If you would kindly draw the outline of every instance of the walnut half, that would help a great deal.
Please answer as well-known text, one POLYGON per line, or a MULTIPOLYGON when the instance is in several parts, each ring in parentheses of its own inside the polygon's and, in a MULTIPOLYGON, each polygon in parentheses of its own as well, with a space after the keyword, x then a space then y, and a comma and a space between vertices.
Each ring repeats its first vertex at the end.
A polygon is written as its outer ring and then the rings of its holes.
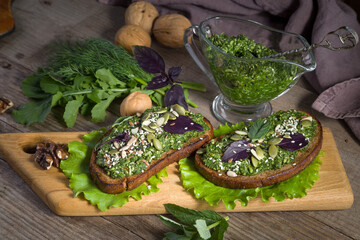
POLYGON ((42 168, 47 170, 51 168, 51 166, 59 167, 60 165, 60 161, 68 158, 69 154, 66 149, 66 146, 63 146, 59 144, 54 143, 53 141, 48 140, 43 143, 38 143, 36 147, 36 151, 34 155, 34 159, 42 168))
POLYGON ((2 114, 7 110, 13 106, 13 102, 10 100, 4 97, 0 97, 0 114, 2 114))

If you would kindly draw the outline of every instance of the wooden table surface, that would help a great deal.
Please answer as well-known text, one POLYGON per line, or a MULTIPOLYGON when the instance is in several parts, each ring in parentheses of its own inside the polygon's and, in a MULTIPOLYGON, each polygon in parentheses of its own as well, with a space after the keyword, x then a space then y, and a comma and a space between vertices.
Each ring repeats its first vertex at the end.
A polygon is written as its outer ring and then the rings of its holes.
MULTIPOLYGON (((76 39, 80 37, 98 37, 107 39, 112 41, 118 28, 124 24, 124 8, 99 4, 95 1, 80 0, 76 1, 66 0, 59 1, 45 0, 15 0, 12 7, 16 28, 14 32, 0 40, 0 96, 7 97, 14 102, 15 108, 29 100, 21 92, 21 84, 24 78, 46 63, 46 46, 59 39, 76 39)), ((307 111, 318 117, 324 126, 331 129, 354 194, 354 203, 350 209, 333 211, 260 212, 244 213, 220 213, 230 217, 228 230, 224 239, 360 239, 360 163, 360 144, 343 121, 330 119, 311 109, 311 105, 317 96, 305 82, 301 81, 283 96, 272 102, 275 111, 293 108, 307 111)), ((100 217, 62 217, 55 214, 50 210, 15 171, 9 166, 4 158, 0 156, 0 239, 161 239, 170 228, 162 224, 156 215, 104 216, 100 217)), ((190 98, 201 106, 193 111, 203 113, 216 127, 218 123, 213 116, 210 110, 211 101, 218 93, 216 89, 194 63, 185 49, 169 49, 161 46, 154 41, 152 47, 160 53, 168 66, 181 66, 183 70, 181 79, 191 81, 191 80, 205 83, 208 89, 206 93, 190 92, 190 98)), ((70 129, 64 127, 60 109, 54 109, 43 124, 34 124, 27 128, 14 122, 10 111, 0 115, 0 133, 42 132, 89 131, 110 125, 119 115, 119 102, 115 102, 110 108, 105 122, 95 124, 80 116, 75 126, 70 129)))

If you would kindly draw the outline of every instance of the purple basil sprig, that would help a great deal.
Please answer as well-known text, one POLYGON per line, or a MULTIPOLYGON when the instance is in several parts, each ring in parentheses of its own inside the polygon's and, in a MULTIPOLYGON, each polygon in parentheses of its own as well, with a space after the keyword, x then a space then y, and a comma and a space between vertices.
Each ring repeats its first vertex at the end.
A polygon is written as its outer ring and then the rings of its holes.
POLYGON ((147 88, 152 90, 162 88, 168 85, 173 85, 165 94, 164 103, 165 101, 165 106, 170 106, 176 104, 182 105, 185 109, 188 109, 187 103, 186 103, 183 90, 181 86, 177 84, 176 80, 182 71, 181 67, 170 67, 167 74, 165 68, 165 64, 163 58, 154 50, 148 47, 142 46, 134 46, 133 50, 135 58, 142 69, 150 73, 157 74, 148 84, 147 88))
POLYGON ((276 145, 286 150, 291 152, 295 151, 304 147, 308 144, 308 142, 305 137, 305 136, 300 133, 295 133, 290 135, 290 138, 283 138, 281 142, 278 144, 276 145))
POLYGON ((183 134, 188 131, 204 131, 204 130, 203 126, 193 121, 190 117, 181 115, 180 116, 175 119, 176 120, 169 120, 165 126, 164 125, 164 130, 167 132, 175 134, 183 134))
POLYGON ((249 151, 251 148, 248 144, 250 143, 249 142, 245 140, 239 140, 230 144, 226 151, 225 152, 222 158, 222 162, 228 162, 237 161, 241 159, 245 159, 249 157, 250 154, 249 151))
POLYGON ((130 137, 128 131, 125 131, 121 133, 113 137, 113 138, 106 141, 98 145, 96 149, 98 149, 102 146, 108 143, 115 142, 115 141, 118 142, 126 142, 130 140, 130 137))

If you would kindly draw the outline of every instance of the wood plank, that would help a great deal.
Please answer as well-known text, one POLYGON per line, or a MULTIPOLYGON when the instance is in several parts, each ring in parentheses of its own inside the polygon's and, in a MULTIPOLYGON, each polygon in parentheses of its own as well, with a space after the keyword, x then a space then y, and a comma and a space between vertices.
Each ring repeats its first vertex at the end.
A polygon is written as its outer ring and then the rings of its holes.
POLYGON ((12 167, 29 185, 34 191, 56 214, 66 216, 90 216, 113 215, 126 215, 157 214, 166 213, 163 204, 169 202, 195 209, 210 209, 220 212, 277 211, 318 210, 323 210, 346 209, 352 206, 353 200, 353 194, 347 176, 345 172, 330 129, 324 128, 324 141, 322 150, 326 152, 319 174, 320 178, 315 184, 312 189, 308 191, 308 196, 300 199, 286 200, 282 202, 276 202, 272 200, 268 203, 263 203, 260 198, 252 199, 247 207, 241 207, 240 204, 233 210, 227 210, 222 203, 215 207, 211 207, 204 201, 196 199, 182 187, 176 163, 168 167, 168 177, 162 179, 165 181, 160 186, 160 192, 144 196, 141 201, 136 201, 132 199, 124 206, 120 208, 112 208, 106 212, 102 212, 81 198, 73 198, 72 190, 68 186, 68 181, 60 169, 52 168, 48 171, 43 170, 31 160, 31 154, 25 153, 26 149, 34 148, 36 143, 49 139, 59 143, 66 143, 73 140, 79 140, 83 133, 75 132, 41 133, 6 134, 0 135, 0 153, 12 167))

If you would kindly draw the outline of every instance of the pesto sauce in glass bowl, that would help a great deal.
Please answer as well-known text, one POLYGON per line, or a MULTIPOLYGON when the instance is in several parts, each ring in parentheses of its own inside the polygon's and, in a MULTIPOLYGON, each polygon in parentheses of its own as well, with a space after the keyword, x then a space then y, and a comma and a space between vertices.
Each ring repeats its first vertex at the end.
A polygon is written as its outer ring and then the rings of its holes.
POLYGON ((269 101, 280 95, 284 91, 291 86, 300 71, 299 66, 284 63, 286 57, 280 57, 276 59, 262 58, 266 56, 277 53, 276 51, 268 48, 261 44, 256 43, 246 36, 241 34, 237 36, 229 37, 223 33, 221 34, 214 34, 208 37, 213 44, 224 52, 236 58, 225 58, 218 52, 209 46, 206 48, 205 53, 212 73, 221 91, 231 102, 241 105, 258 105, 269 101))
POLYGON ((110 134, 99 143, 100 148, 97 153, 96 159, 96 163, 105 169, 106 173, 113 178, 119 178, 139 174, 146 171, 148 165, 160 158, 161 154, 170 150, 171 149, 181 149, 183 146, 190 138, 199 136, 209 130, 209 126, 205 123, 201 114, 198 114, 187 111, 186 115, 190 117, 194 122, 199 124, 203 127, 204 131, 188 131, 183 134, 175 134, 164 131, 163 127, 159 127, 152 133, 154 137, 160 141, 162 148, 161 150, 157 149, 152 142, 149 142, 147 135, 151 133, 143 129, 142 124, 144 120, 143 116, 147 114, 151 113, 151 117, 148 120, 155 122, 164 114, 156 112, 164 110, 169 113, 170 108, 155 107, 151 109, 146 110, 142 116, 133 116, 125 118, 120 123, 114 126, 110 134), (117 141, 117 143, 111 142, 100 145, 103 143, 112 139, 125 131, 129 132, 129 138, 136 137, 136 141, 132 144, 130 148, 123 153, 116 150, 120 149, 126 145, 128 141, 117 141))
MULTIPOLYGON (((270 128, 261 141, 252 141, 248 135, 241 136, 255 147, 259 147, 263 150, 264 157, 254 165, 251 159, 253 156, 249 153, 249 158, 228 162, 222 162, 222 156, 229 146, 229 145, 235 141, 230 138, 235 134, 233 133, 225 136, 218 141, 212 140, 206 146, 205 152, 202 157, 202 159, 205 165, 210 168, 217 171, 231 171, 239 175, 249 176, 257 174, 267 170, 273 169, 273 170, 281 168, 285 164, 290 163, 296 158, 298 151, 306 151, 308 144, 298 150, 291 152, 276 146, 278 152, 275 158, 270 157, 269 152, 269 140, 286 134, 301 133, 309 142, 315 134, 315 132, 317 125, 317 121, 313 119, 311 120, 311 124, 305 126, 301 123, 304 116, 309 116, 295 110, 289 110, 287 111, 280 111, 266 118, 266 121, 270 122, 270 128)), ((254 122, 250 122, 248 125, 242 124, 239 125, 239 130, 248 133, 254 122)))

